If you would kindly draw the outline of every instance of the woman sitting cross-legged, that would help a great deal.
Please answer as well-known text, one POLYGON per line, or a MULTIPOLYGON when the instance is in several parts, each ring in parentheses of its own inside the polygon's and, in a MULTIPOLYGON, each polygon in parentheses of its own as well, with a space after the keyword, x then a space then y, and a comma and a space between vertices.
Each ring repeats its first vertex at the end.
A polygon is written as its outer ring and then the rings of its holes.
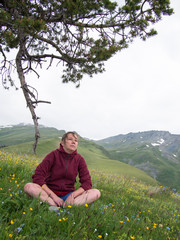
POLYGON ((48 202, 52 206, 60 206, 65 207, 66 204, 73 205, 78 205, 89 204, 100 198, 100 191, 97 189, 92 189, 91 177, 88 170, 87 165, 84 159, 81 155, 77 153, 78 139, 78 135, 74 132, 67 132, 62 138, 60 148, 55 150, 48 154, 40 164, 36 167, 35 173, 32 177, 34 183, 27 183, 24 188, 24 191, 29 195, 33 197, 38 198, 39 197, 41 201, 48 202), (79 173, 79 179, 81 186, 75 191, 75 184, 76 178, 79 173))

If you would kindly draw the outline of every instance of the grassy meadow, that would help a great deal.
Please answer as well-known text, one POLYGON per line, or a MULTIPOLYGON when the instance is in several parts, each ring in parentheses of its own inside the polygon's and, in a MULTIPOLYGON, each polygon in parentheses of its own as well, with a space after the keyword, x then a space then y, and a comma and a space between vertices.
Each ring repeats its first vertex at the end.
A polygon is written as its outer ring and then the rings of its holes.
MULTIPOLYGON (((129 177, 124 175, 116 169, 110 169, 110 165, 105 160, 105 167, 100 168, 101 163, 97 161, 98 156, 101 162, 100 152, 94 150, 93 146, 89 150, 89 158, 94 156, 99 165, 95 168, 88 158, 87 161, 93 181, 93 188, 98 188, 101 192, 101 198, 91 205, 75 206, 68 205, 64 209, 60 207, 58 212, 49 212, 47 203, 42 203, 37 199, 28 198, 23 191, 24 184, 30 181, 35 168, 41 159, 32 155, 24 154, 19 155, 11 152, 0 151, 0 240, 12 239, 21 240, 46 239, 79 240, 94 239, 124 240, 128 239, 157 240, 161 240, 180 239, 180 195, 176 192, 164 186, 159 186, 146 181, 142 181, 134 177, 133 173, 129 172, 129 177), (110 171, 104 169, 108 166, 110 171), (90 152, 93 154, 91 157, 90 152)), ((80 147, 79 150, 82 154, 87 152, 80 147)))

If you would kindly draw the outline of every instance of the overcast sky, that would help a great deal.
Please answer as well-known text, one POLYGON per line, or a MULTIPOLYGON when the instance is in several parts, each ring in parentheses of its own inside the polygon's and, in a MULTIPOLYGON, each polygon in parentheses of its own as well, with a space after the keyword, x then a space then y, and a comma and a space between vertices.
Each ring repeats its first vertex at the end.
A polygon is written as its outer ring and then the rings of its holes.
MULTIPOLYGON (((173 9, 174 7, 175 14, 169 17, 163 17, 162 21, 155 25, 158 35, 145 41, 137 40, 133 43, 128 48, 117 54, 105 64, 106 71, 91 78, 86 76, 81 83, 80 88, 75 88, 75 84, 62 84, 60 77, 60 69, 56 68, 45 70, 41 73, 40 79, 38 79, 32 74, 28 83, 38 89, 40 100, 51 101, 51 104, 39 104, 36 111, 38 116, 41 117, 39 124, 68 131, 73 130, 77 131, 82 137, 86 137, 92 139, 101 139, 120 134, 126 134, 130 132, 135 132, 153 130, 165 130, 175 134, 180 134, 180 0, 171 0, 173 9)), ((16 92, 13 88, 6 92, 1 84, 0 89, 0 125, 16 124, 23 123, 32 123, 31 115, 26 106, 25 100, 20 89, 16 92)))

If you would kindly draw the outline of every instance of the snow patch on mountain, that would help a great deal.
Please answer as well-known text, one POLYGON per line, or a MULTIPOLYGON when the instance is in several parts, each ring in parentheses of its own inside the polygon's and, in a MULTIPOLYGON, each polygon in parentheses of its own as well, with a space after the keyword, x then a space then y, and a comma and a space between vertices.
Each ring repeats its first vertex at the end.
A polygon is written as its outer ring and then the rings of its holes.
POLYGON ((151 143, 152 146, 159 146, 165 142, 165 140, 161 138, 161 139, 154 143, 151 143))

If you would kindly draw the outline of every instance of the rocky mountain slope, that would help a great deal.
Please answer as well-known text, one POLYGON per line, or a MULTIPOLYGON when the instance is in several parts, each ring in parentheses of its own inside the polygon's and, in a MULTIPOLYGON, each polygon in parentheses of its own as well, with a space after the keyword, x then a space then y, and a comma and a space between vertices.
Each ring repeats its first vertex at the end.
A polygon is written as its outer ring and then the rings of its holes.
POLYGON ((111 158, 127 163, 136 167, 144 171, 157 180, 163 184, 168 186, 175 187, 180 189, 180 135, 172 134, 166 131, 148 131, 146 132, 131 133, 124 135, 122 134, 112 137, 101 140, 95 142, 108 150, 110 154, 111 158))
POLYGON ((167 131, 149 131, 145 132, 131 133, 124 135, 121 134, 113 137, 112 137, 97 141, 95 142, 102 146, 108 149, 117 149, 126 148, 133 145, 138 145, 140 146, 145 144, 147 148, 153 146, 153 147, 157 147, 162 154, 162 156, 166 157, 170 160, 175 161, 173 162, 178 162, 178 160, 177 159, 180 153, 180 135, 178 135, 172 134, 167 131))

